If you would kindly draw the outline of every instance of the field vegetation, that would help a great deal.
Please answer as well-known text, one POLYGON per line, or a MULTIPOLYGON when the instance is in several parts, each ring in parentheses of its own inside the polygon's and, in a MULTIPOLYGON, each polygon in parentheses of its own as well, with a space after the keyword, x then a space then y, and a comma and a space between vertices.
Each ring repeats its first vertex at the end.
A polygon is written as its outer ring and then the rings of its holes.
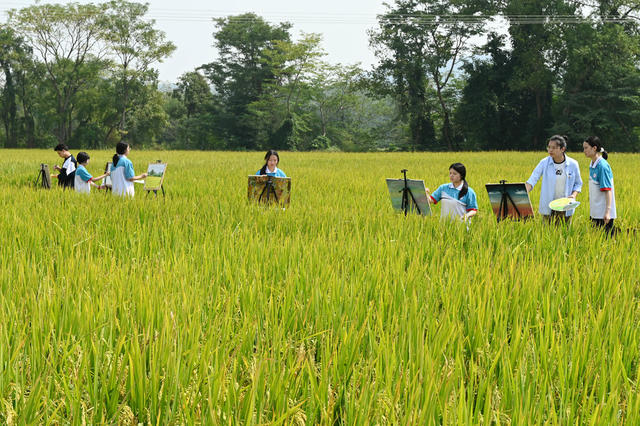
MULTIPOLYGON (((637 234, 624 232, 610 240, 589 226, 587 184, 571 227, 545 225, 539 218, 525 223, 495 222, 483 184, 504 179, 513 182, 524 181, 545 153, 282 153, 280 166, 292 179, 291 206, 285 210, 247 204, 247 176, 260 168, 263 153, 132 151, 130 157, 138 174, 159 158, 169 164, 165 178, 166 197, 145 194, 137 184, 135 199, 122 200, 97 190, 86 196, 57 189, 39 191, 31 187, 41 162, 60 162, 53 151, 2 151, 0 163, 0 423, 5 424, 148 424, 476 424, 480 423, 633 424, 640 423, 640 267, 637 234), (432 189, 448 181, 448 165, 461 160, 467 167, 469 184, 477 191, 480 211, 469 229, 437 218, 405 217, 392 212, 384 177, 400 177, 402 168, 432 189)), ((620 227, 638 228, 640 198, 635 177, 640 155, 610 154, 614 174, 620 227)), ((90 173, 99 175, 113 152, 91 151, 90 173)), ((585 182, 588 161, 580 152, 576 154, 585 182)), ((536 211, 540 184, 531 195, 536 211)))

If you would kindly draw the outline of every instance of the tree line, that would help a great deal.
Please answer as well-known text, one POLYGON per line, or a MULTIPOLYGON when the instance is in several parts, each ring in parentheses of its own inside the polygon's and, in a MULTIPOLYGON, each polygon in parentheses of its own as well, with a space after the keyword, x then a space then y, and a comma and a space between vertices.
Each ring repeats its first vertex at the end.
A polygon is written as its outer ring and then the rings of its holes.
POLYGON ((542 150, 550 134, 566 134, 576 150, 587 135, 599 135, 611 151, 640 150, 640 48, 639 1, 628 0, 394 0, 368 35, 378 63, 369 71, 357 65, 328 64, 318 34, 293 35, 291 23, 270 23, 252 13, 214 19, 212 42, 218 52, 217 58, 183 74, 169 89, 159 87, 157 65, 176 49, 147 17, 148 5, 118 0, 97 4, 40 4, 10 11, 7 22, 0 26, 0 117, 4 132, 0 132, 0 144, 5 147, 49 147, 61 142, 77 148, 110 147, 121 139, 145 148, 246 150, 265 149, 366 151, 383 150, 542 150))

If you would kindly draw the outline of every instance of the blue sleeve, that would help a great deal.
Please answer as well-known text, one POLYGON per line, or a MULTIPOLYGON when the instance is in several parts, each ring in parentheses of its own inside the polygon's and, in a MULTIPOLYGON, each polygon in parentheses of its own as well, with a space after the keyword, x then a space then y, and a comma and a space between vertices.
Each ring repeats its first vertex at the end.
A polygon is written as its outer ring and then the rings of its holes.
POLYGON ((136 175, 135 174, 132 162, 131 161, 127 161, 125 165, 125 174, 124 172, 125 178, 130 179, 134 177, 136 175))
POLYGON ((468 191, 466 195, 467 200, 466 203, 466 209, 467 211, 474 210, 478 210, 478 207, 476 195, 474 191, 470 188, 468 188, 468 191))
POLYGON ((282 170, 278 169, 276 175, 276 177, 280 177, 285 178, 287 177, 285 173, 282 170))
POLYGON ((601 190, 611 190, 613 187, 613 177, 611 169, 608 164, 603 164, 601 159, 601 163, 598 168, 598 176, 597 176, 599 184, 601 190))
POLYGON ((583 183, 581 177, 579 165, 577 162, 574 162, 575 166, 575 181, 573 186, 572 191, 581 192, 582 187, 583 183))
POLYGON ((544 170, 544 165, 548 160, 545 159, 541 160, 534 170, 529 178, 526 182, 530 184, 532 187, 535 186, 538 181, 542 175, 544 170))
POLYGON ((436 203, 440 201, 441 199, 443 188, 446 184, 438 187, 431 195, 431 196, 435 202, 436 203))
POLYGON ((258 176, 260 175, 260 170, 258 170, 255 175, 259 175, 258 176))
POLYGON ((76 174, 85 182, 88 182, 92 177, 86 169, 87 168, 81 167, 83 168, 79 168, 76 170, 76 174))

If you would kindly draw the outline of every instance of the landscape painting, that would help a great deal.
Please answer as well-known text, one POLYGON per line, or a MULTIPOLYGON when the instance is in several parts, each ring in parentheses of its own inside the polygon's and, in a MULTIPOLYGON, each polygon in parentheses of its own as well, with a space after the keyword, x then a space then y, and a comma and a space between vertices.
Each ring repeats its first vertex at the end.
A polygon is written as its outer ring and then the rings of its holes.
MULTIPOLYGON (((418 214, 425 216, 431 216, 431 211, 426 192, 425 184, 423 180, 415 180, 407 179, 407 187, 411 192, 417 204, 417 209, 409 194, 409 211, 418 214)), ((392 206, 395 210, 403 211, 402 204, 403 192, 405 185, 405 179, 387 179, 386 181, 391 200, 392 206)))
POLYGON ((264 175, 248 175, 248 199, 252 201, 271 204, 274 203, 284 207, 289 205, 290 201, 291 185, 291 178, 286 178, 272 177, 264 175))
POLYGON ((492 209, 498 219, 503 219, 503 210, 501 207, 502 195, 504 191, 509 195, 506 197, 507 211, 506 217, 514 219, 524 219, 533 217, 534 213, 529 194, 524 183, 491 183, 485 185, 488 193, 492 209))
POLYGON ((150 163, 147 170, 147 176, 144 182, 144 190, 150 191, 151 190, 159 190, 162 186, 167 165, 167 163, 150 163))

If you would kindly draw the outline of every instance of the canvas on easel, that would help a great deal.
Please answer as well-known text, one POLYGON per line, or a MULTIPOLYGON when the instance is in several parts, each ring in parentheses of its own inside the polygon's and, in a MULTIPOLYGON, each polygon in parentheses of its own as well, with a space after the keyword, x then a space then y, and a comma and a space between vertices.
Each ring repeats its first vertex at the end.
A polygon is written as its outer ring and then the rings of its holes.
MULTIPOLYGON (((112 189, 112 181, 110 175, 106 175, 102 180, 101 185, 110 190, 112 189)), ((105 173, 109 172, 111 170, 112 162, 107 162, 105 168, 105 173)))
POLYGON ((402 169, 404 177, 400 179, 393 179, 387 178, 386 181, 393 209, 406 213, 404 214, 413 213, 425 216, 431 216, 431 211, 426 192, 426 188, 423 180, 406 179, 406 170, 402 169))
POLYGON ((498 183, 485 184, 493 211, 496 216, 498 221, 508 218, 519 220, 533 217, 534 213, 532 204, 525 183, 507 183, 503 180, 498 183))
POLYGON ((156 191, 162 189, 163 182, 167 165, 167 163, 155 162, 157 163, 149 163, 147 171, 147 176, 144 181, 144 190, 149 191, 156 191))
POLYGON ((288 206, 290 202, 291 184, 291 178, 284 178, 265 175, 248 175, 248 199, 259 203, 274 204, 281 206, 288 206))

